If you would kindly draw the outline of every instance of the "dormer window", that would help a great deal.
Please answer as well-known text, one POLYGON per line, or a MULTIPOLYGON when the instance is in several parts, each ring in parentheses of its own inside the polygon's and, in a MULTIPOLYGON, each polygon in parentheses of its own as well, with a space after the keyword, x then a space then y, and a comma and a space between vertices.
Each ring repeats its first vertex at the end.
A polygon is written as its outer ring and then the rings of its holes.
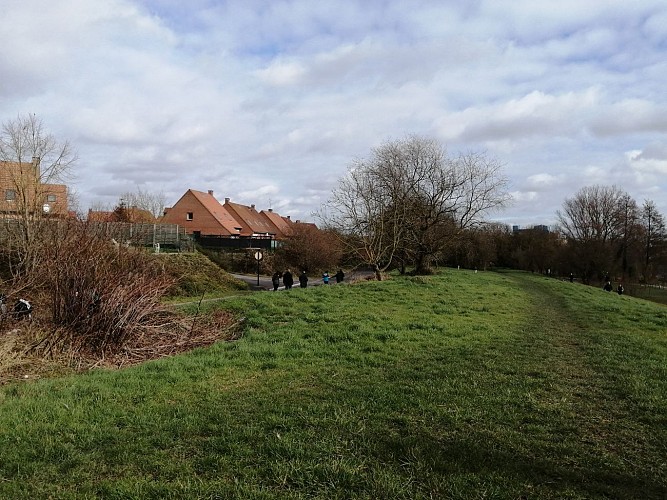
POLYGON ((186 215, 186 220, 191 221, 193 220, 193 212, 187 212, 186 215))

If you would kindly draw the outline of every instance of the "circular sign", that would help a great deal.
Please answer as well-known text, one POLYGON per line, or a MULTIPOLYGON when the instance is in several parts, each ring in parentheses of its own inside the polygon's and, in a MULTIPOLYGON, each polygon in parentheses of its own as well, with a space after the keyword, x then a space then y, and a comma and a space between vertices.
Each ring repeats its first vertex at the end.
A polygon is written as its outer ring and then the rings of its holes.
POLYGON ((260 251, 256 251, 254 255, 255 260, 260 261, 263 259, 263 253, 260 251))
POLYGON ((50 211, 51 206, 47 203, 45 203, 42 208, 43 209, 43 213, 48 214, 50 211))

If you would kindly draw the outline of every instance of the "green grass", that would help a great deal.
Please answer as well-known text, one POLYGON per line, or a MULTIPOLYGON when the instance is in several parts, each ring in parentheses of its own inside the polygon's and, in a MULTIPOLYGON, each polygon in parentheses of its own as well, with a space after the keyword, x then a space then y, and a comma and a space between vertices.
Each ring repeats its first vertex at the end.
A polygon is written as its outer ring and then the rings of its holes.
POLYGON ((203 304, 205 308, 226 307, 246 319, 243 339, 117 372, 98 371, 85 375, 7 386, 0 393, 0 498, 666 498, 667 487, 667 310, 664 306, 579 285, 521 273, 473 273, 449 270, 437 276, 256 294, 203 304))

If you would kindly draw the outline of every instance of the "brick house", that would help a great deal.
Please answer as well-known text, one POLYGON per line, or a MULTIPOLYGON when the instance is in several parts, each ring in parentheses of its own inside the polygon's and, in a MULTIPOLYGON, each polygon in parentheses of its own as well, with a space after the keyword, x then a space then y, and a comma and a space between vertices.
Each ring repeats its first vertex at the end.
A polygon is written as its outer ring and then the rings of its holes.
POLYGON ((160 219, 161 223, 177 224, 185 229, 186 234, 194 236, 203 246, 225 248, 275 248, 285 239, 292 234, 295 223, 288 217, 283 217, 271 209, 259 212, 254 205, 244 205, 232 202, 229 198, 225 198, 224 204, 220 204, 210 189, 207 193, 190 189, 171 207, 165 209, 164 216, 160 219))
POLYGON ((269 237, 276 238, 283 235, 279 228, 263 213, 257 211, 254 204, 248 206, 231 202, 229 198, 225 198, 225 204, 222 206, 241 224, 242 228, 241 234, 244 236, 265 237, 269 237))
POLYGON ((0 161, 0 214, 7 216, 32 215, 48 215, 52 217, 69 217, 67 186, 60 184, 49 184, 40 182, 40 161, 35 157, 31 163, 21 162, 0 161))
POLYGON ((214 196, 210 189, 207 193, 190 189, 170 208, 166 208, 161 222, 175 224, 185 228, 186 233, 193 235, 233 236, 237 237, 242 235, 243 227, 214 196))
POLYGON ((266 211, 262 210, 260 214, 267 218, 277 229, 276 235, 276 239, 284 239, 292 235, 293 233, 292 227, 294 223, 289 217, 285 217, 281 216, 275 212, 271 208, 266 211))

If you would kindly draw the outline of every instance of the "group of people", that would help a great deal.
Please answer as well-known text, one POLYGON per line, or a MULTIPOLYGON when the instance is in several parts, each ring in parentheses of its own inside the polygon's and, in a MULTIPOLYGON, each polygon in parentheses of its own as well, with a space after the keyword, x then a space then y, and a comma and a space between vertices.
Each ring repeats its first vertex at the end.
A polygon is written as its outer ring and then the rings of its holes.
MULTIPOLYGON (((340 268, 337 273, 334 276, 335 280, 336 278, 336 283, 340 283, 344 281, 345 274, 344 273, 340 268)), ((329 271, 325 271, 322 276, 323 284, 328 285, 330 282, 330 276, 328 272, 329 271)))
MULTIPOLYGON (((611 282, 611 278, 607 275, 605 278, 605 284, 603 287, 604 291, 610 292, 614 289, 611 282)), ((624 292, 624 288, 623 286, 620 282, 617 287, 616 292, 621 296, 624 292)))
MULTIPOLYGON (((288 268, 284 273, 277 271, 273 274, 272 279, 273 290, 277 291, 280 286, 281 278, 286 291, 292 288, 294 284, 294 279, 291 272, 288 268)), ((300 288, 307 288, 308 278, 304 270, 299 277, 300 288)))
MULTIPOLYGON (((289 268, 283 272, 276 271, 272 276, 273 291, 277 291, 280 287, 281 279, 285 289, 288 290, 292 288, 294 284, 294 278, 289 268)), ((298 277, 300 287, 305 288, 307 287, 309 279, 305 270, 298 277)), ((345 275, 342 269, 339 269, 337 273, 334 276, 336 283, 340 283, 344 281, 345 275)), ((327 270, 322 275, 323 284, 328 285, 330 281, 330 276, 327 270)))

